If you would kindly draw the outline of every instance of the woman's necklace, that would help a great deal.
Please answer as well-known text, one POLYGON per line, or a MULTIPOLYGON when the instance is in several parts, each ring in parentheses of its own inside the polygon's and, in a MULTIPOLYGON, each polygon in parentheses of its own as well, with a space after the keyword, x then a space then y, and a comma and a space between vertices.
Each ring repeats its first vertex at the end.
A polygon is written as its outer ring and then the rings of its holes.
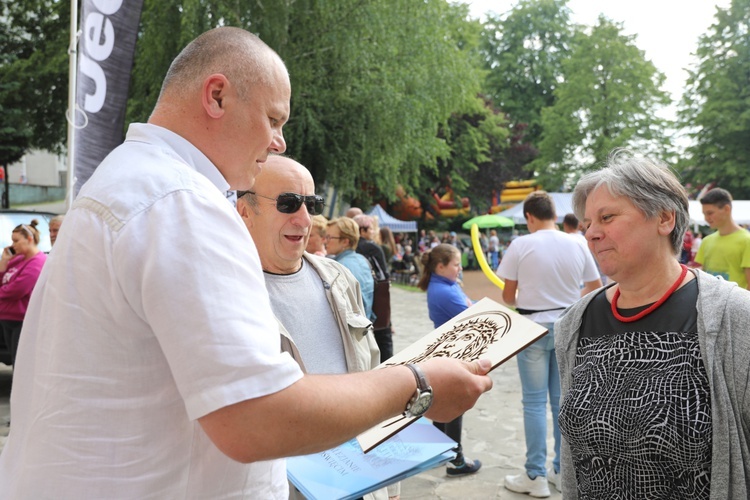
POLYGON ((627 323, 636 321, 642 318, 656 310, 660 306, 670 297, 679 286, 684 279, 688 271, 686 265, 680 264, 682 271, 679 277, 674 283, 659 300, 644 310, 633 316, 625 317, 620 314, 617 309, 617 301, 620 295, 620 290, 618 285, 611 302, 611 309, 614 316, 619 321, 627 323))

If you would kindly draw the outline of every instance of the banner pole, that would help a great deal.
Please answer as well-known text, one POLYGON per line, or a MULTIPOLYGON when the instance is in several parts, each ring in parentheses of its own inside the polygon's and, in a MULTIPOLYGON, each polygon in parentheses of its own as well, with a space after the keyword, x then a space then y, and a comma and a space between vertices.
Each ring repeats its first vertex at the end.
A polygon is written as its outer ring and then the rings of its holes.
POLYGON ((71 0, 70 29, 70 45, 68 50, 69 56, 69 88, 68 97, 67 128, 67 178, 66 211, 70 210, 75 196, 74 185, 75 187, 75 149, 76 111, 77 59, 78 27, 77 23, 78 13, 78 9, 77 0, 71 0))

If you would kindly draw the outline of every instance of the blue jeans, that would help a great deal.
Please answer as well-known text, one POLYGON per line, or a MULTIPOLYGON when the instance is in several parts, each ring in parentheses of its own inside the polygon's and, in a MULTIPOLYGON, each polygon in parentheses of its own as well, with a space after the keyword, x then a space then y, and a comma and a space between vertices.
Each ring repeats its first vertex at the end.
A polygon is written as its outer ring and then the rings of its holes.
POLYGON ((529 477, 546 476, 547 442, 547 395, 549 395, 552 416, 555 453, 553 464, 555 471, 560 472, 560 431, 558 421, 560 402, 560 379, 554 347, 554 338, 553 323, 543 323, 542 325, 549 329, 549 333, 518 354, 517 360, 521 382, 526 446, 526 461, 525 468, 529 477))
POLYGON ((491 266, 493 271, 496 271, 499 264, 499 252, 497 251, 490 251, 489 254, 490 254, 491 266))

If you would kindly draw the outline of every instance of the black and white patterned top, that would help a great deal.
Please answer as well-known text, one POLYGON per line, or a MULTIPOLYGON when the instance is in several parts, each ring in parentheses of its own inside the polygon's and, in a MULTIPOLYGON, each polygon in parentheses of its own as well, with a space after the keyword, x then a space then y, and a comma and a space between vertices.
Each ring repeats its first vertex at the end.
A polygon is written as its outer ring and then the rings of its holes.
MULTIPOLYGON (((710 389, 698 342, 696 302, 698 291, 695 279, 677 291, 656 311, 633 323, 621 323, 614 318, 604 292, 592 300, 583 317, 570 391, 564 395, 559 417, 561 432, 570 445, 580 499, 709 499, 712 434, 710 389)), ((633 316, 645 307, 619 311, 625 316, 633 316)))

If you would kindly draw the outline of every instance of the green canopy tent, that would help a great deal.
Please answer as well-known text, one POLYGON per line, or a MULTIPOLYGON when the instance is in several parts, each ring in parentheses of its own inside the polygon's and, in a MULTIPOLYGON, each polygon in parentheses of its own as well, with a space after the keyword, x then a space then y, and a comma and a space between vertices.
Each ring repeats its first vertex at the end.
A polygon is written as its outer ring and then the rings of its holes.
POLYGON ((486 215, 481 215, 468 220, 462 224, 462 228, 468 230, 475 224, 481 229, 500 228, 512 228, 515 224, 513 220, 507 217, 491 214, 484 214, 486 215))

